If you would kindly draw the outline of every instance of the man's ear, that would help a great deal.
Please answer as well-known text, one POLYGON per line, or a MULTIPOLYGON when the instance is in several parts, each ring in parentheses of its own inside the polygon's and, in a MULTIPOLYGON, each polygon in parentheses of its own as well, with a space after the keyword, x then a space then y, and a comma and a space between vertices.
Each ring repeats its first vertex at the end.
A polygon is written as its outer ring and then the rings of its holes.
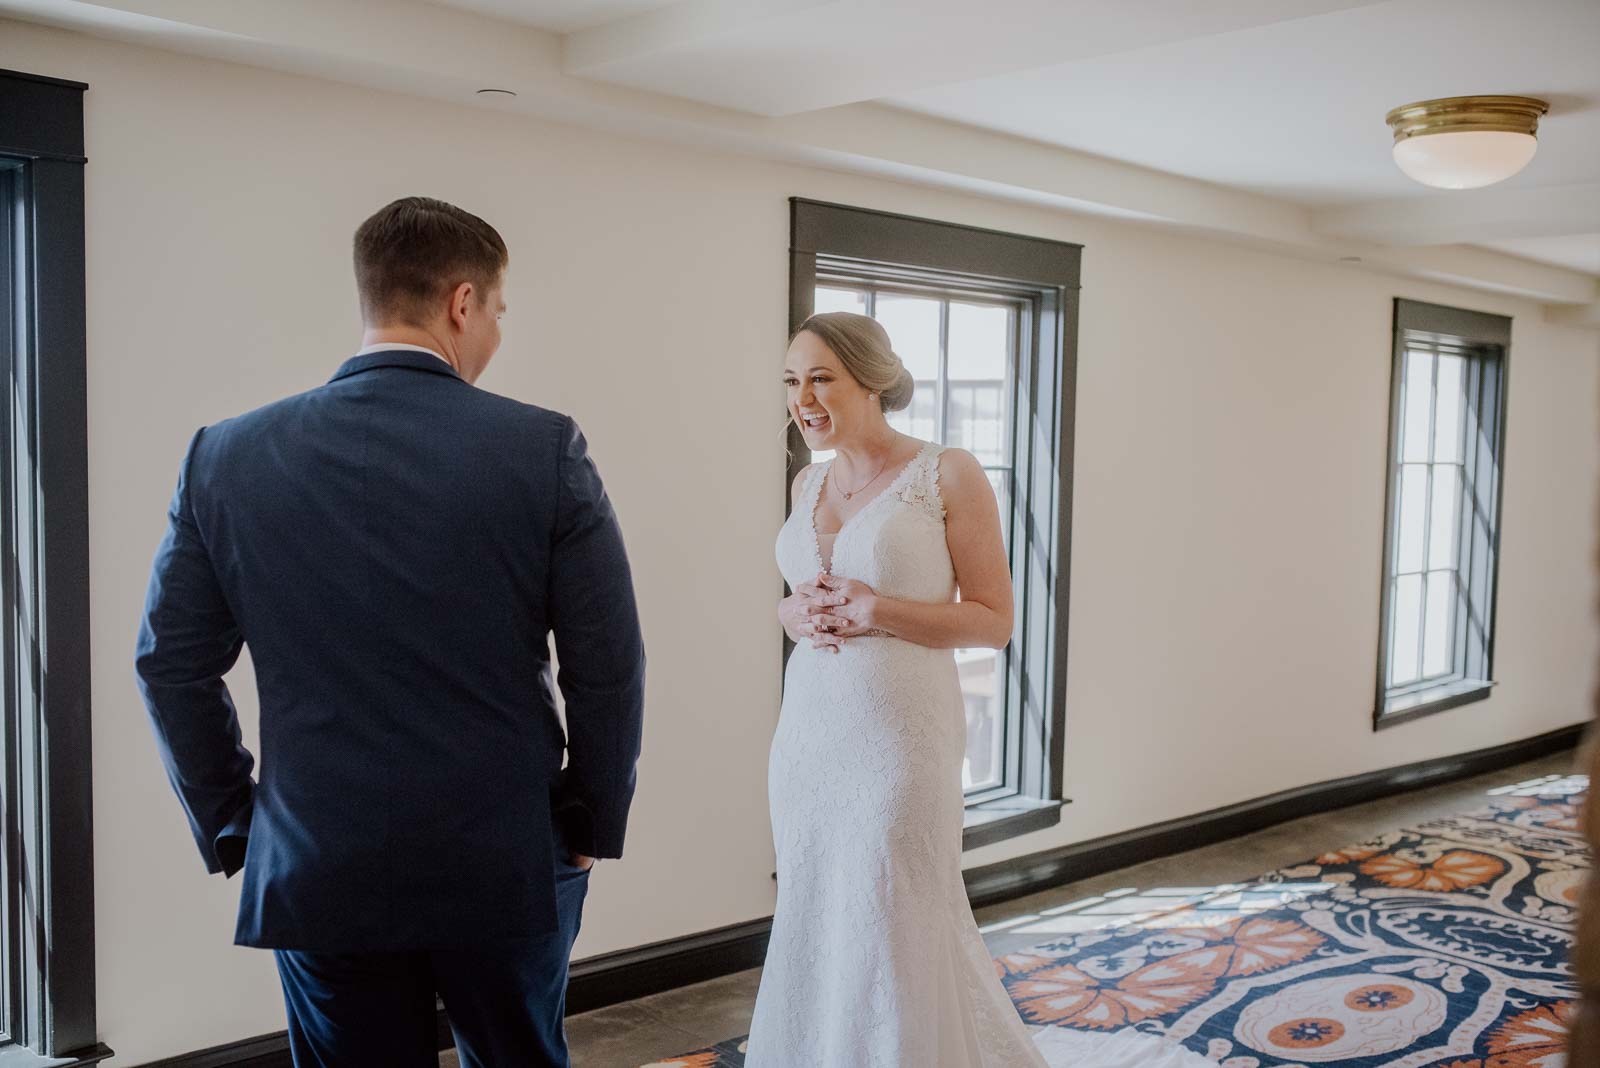
POLYGON ((465 330, 470 302, 475 299, 475 291, 472 283, 463 281, 452 291, 449 313, 452 323, 459 329, 465 330))

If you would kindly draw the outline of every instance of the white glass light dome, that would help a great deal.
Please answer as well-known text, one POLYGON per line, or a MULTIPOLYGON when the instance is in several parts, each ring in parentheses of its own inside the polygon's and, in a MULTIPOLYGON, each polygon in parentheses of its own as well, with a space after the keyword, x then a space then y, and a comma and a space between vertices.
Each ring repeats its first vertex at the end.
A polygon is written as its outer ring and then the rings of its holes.
POLYGON ((1522 170, 1535 157, 1537 139, 1529 134, 1500 131, 1468 131, 1414 136, 1395 143, 1393 153, 1395 162, 1404 173, 1422 184, 1444 189, 1470 189, 1489 185, 1507 179, 1522 170))
POLYGON ((1436 188, 1455 189, 1477 188, 1502 181, 1521 171, 1535 157, 1538 118, 1548 111, 1546 102, 1532 98, 1501 96, 1441 98, 1391 110, 1386 120, 1394 131, 1393 159, 1402 171, 1416 181, 1436 188))

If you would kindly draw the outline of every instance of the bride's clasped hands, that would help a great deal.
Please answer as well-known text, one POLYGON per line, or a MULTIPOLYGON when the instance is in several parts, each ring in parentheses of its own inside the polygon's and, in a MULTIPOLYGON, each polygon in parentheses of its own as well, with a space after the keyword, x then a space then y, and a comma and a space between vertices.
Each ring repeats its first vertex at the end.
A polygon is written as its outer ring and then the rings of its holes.
POLYGON ((809 641, 813 648, 825 648, 837 653, 846 639, 865 635, 878 628, 875 618, 879 597, 872 587, 860 581, 820 572, 814 579, 795 588, 794 592, 779 603, 779 619, 792 642, 809 641))

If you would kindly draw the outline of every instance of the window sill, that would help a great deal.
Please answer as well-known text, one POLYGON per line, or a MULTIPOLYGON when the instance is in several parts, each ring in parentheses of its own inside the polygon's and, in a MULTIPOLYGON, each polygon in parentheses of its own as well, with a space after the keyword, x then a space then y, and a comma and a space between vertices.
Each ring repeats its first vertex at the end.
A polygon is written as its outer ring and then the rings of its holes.
POLYGON ((1462 705, 1486 699, 1491 693, 1495 684, 1491 681, 1471 679, 1453 681, 1396 697, 1388 698, 1375 716, 1374 729, 1381 730, 1462 705))
POLYGON ((999 842, 1024 834, 1054 826, 1060 822, 1060 810, 1069 800, 1043 800, 1018 796, 1012 796, 969 806, 965 809, 962 847, 964 851, 999 842))
POLYGON ((45 1057, 19 1046, 10 1046, 0 1049, 0 1068, 85 1068, 115 1056, 105 1045, 99 1045, 91 1049, 80 1050, 62 1057, 45 1057))

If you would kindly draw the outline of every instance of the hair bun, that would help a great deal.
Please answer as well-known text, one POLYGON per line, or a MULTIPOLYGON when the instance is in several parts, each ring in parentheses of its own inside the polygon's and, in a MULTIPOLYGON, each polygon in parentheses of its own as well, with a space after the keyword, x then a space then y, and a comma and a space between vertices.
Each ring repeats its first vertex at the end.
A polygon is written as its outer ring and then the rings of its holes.
POLYGON ((899 411, 909 407, 914 393, 915 381, 908 369, 902 363, 895 383, 881 394, 882 409, 887 412, 899 411))

